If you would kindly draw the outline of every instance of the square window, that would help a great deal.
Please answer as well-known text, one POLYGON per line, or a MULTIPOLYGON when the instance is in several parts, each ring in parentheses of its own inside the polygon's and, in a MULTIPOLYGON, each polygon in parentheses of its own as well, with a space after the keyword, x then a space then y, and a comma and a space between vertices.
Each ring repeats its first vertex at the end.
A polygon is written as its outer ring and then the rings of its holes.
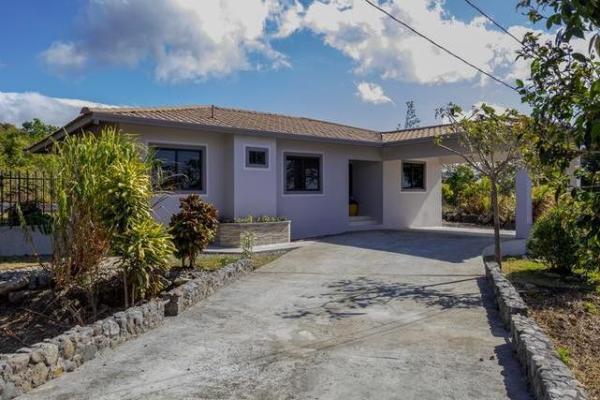
POLYGON ((250 147, 246 147, 246 168, 268 168, 268 148, 250 147))
POLYGON ((156 147, 156 158, 162 173, 162 178, 160 184, 161 188, 168 190, 181 191, 205 191, 205 148, 195 149, 187 149, 156 147))
POLYGON ((402 190, 406 190, 425 191, 425 162, 402 162, 402 190))
POLYGON ((320 193, 322 189, 321 177, 322 173, 322 161, 321 156, 310 156, 291 154, 285 154, 285 193, 320 193))

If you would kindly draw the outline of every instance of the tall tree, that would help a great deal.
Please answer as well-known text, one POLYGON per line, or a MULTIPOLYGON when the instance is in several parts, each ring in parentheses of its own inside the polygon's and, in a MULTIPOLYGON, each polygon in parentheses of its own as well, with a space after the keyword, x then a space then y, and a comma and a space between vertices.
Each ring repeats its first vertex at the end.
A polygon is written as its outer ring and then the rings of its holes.
POLYGON ((414 104, 414 100, 411 100, 406 102, 406 116, 405 118, 404 129, 409 129, 418 127, 421 121, 420 120, 417 116, 416 113, 414 104))
MULTIPOLYGON (((590 160, 595 159, 600 151, 600 63, 598 59, 600 52, 600 0, 520 0, 519 7, 525 10, 533 23, 544 23, 547 29, 556 29, 555 40, 542 40, 541 35, 529 32, 525 35, 519 56, 531 62, 530 79, 516 82, 523 101, 531 106, 537 135, 534 142, 540 165, 550 170, 558 170, 564 173, 574 159, 581 157, 583 167, 576 172, 589 187, 600 187, 600 173, 590 160)), ((581 234, 581 264, 587 268, 599 268, 600 259, 600 190, 592 190, 588 188, 575 188, 571 191, 573 204, 571 208, 579 213, 576 224, 581 234)))
POLYGON ((527 117, 521 115, 515 110, 507 110, 499 115, 494 108, 483 104, 480 108, 475 107, 469 116, 465 116, 461 108, 453 104, 449 105, 436 111, 439 116, 450 121, 450 134, 435 137, 436 143, 443 148, 459 156, 467 163, 490 181, 491 191, 490 195, 492 207, 494 228, 494 252, 496 261, 501 265, 499 202, 499 184, 510 175, 513 168, 524 162, 521 155, 528 144, 530 139, 530 123, 527 117))

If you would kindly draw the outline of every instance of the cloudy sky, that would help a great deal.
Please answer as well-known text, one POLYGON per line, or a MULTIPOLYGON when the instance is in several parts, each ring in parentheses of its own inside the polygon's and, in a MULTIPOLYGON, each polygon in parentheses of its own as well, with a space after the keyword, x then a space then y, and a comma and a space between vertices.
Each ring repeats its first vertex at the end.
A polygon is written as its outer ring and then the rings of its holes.
MULTIPOLYGON (((395 128, 404 118, 406 101, 414 100, 417 113, 423 124, 433 124, 435 108, 452 101, 467 107, 482 101, 506 107, 522 108, 517 94, 493 82, 424 41, 360 0, 152 0, 18 0, 1 4, 3 19, 0 31, 0 121, 18 123, 36 117, 59 125, 76 116, 83 104, 136 106, 186 104, 211 104, 313 117, 382 130, 395 128)), ((462 0, 381 0, 381 4, 392 13, 480 67, 510 82, 526 73, 527 66, 515 60, 516 42, 497 29, 462 0)), ((515 8, 516 0, 473 0, 519 37, 532 28, 515 8)))

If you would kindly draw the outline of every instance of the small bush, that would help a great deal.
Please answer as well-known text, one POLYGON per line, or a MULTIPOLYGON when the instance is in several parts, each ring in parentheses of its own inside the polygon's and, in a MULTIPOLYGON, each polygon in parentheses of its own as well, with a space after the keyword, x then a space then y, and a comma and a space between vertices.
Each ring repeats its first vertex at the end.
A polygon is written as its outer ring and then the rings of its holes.
POLYGON ((255 241, 255 235, 251 232, 242 232, 240 239, 242 251, 242 257, 246 259, 253 259, 254 250, 253 252, 255 241))
POLYGON ((214 206, 202 200, 198 195, 192 194, 180 200, 180 211, 172 216, 170 223, 170 232, 173 236, 177 256, 181 259, 183 265, 185 265, 185 260, 188 259, 190 269, 194 267, 196 257, 200 254, 214 238, 218 224, 218 212, 214 206))
POLYGON ((549 267, 560 273, 570 273, 577 263, 577 259, 576 255, 578 247, 571 226, 570 217, 566 209, 562 207, 556 207, 545 214, 537 220, 532 229, 527 245, 528 251, 533 258, 539 259, 547 263, 549 267))

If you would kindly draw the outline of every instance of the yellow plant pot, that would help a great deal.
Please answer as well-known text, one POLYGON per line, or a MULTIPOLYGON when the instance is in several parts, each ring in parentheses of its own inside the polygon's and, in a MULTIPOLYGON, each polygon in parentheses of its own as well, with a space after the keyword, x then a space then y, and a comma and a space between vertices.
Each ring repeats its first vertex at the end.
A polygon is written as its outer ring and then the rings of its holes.
POLYGON ((358 204, 350 204, 349 207, 349 215, 352 216, 357 216, 358 214, 358 204))

